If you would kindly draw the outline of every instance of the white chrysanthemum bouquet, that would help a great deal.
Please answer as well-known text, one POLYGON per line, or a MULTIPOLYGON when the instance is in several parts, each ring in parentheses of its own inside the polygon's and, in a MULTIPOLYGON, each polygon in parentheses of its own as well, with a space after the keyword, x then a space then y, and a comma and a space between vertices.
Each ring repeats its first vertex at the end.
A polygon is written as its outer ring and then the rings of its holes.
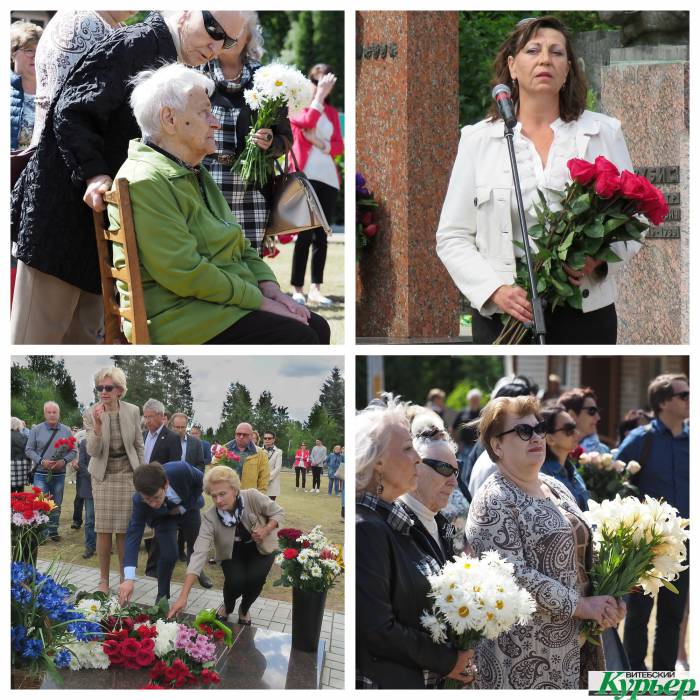
MULTIPOLYGON (((431 588, 429 595, 433 600, 433 611, 425 611, 421 618, 422 626, 428 630, 436 643, 448 641, 461 650, 467 650, 483 637, 494 639, 517 624, 527 624, 536 608, 533 598, 526 590, 518 586, 514 573, 514 566, 494 551, 487 551, 478 559, 462 554, 444 566, 440 574, 428 577, 431 588)), ((454 684, 447 678, 447 687, 460 687, 458 683, 454 684)))
MULTIPOLYGON (((655 598, 662 586, 675 593, 679 592, 672 583, 688 567, 684 564, 687 554, 686 545, 689 521, 678 516, 677 509, 665 502, 646 496, 643 502, 635 497, 622 498, 618 495, 614 500, 606 500, 599 504, 594 501, 589 501, 590 510, 584 514, 593 529, 597 560, 590 573, 593 588, 592 595, 609 595, 617 598, 628 594, 640 587, 645 594, 655 598)), ((585 623, 584 633, 597 633, 594 624, 585 623)))
POLYGON ((248 106, 258 114, 249 132, 245 149, 232 168, 239 173, 246 183, 261 188, 266 184, 273 171, 274 156, 256 146, 251 137, 261 128, 271 128, 278 122, 282 109, 286 106, 289 112, 298 111, 310 103, 314 94, 314 85, 302 73, 292 66, 279 63, 272 63, 258 69, 254 76, 252 89, 244 91, 244 98, 248 106))

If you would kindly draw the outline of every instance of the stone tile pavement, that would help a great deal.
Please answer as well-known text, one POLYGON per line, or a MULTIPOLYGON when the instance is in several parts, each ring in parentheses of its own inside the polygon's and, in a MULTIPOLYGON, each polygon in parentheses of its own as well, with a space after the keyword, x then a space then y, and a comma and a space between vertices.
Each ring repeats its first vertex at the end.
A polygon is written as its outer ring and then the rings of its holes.
MULTIPOLYGON (((345 622, 344 613, 325 611, 321 631, 321 637, 326 643, 326 653, 321 676, 322 688, 344 689, 344 642, 345 622)), ((253 625, 268 629, 291 633, 292 604, 260 597, 253 605, 250 610, 253 625)), ((62 579, 75 586, 79 590, 96 590, 99 583, 99 569, 74 564, 62 564, 62 579)), ((195 615, 204 608, 217 608, 223 601, 221 592, 213 589, 208 590, 195 585, 190 592, 186 612, 195 615)), ((136 583, 132 602, 149 605, 154 604, 157 590, 157 581, 151 578, 139 578, 136 583)), ((119 575, 111 572, 110 579, 110 587, 113 592, 117 591, 119 584, 119 575)), ((171 586, 171 601, 178 597, 182 585, 174 582, 171 586)), ((38 560, 38 568, 44 570, 50 565, 47 560, 38 560)), ((231 618, 236 619, 237 607, 231 618)))

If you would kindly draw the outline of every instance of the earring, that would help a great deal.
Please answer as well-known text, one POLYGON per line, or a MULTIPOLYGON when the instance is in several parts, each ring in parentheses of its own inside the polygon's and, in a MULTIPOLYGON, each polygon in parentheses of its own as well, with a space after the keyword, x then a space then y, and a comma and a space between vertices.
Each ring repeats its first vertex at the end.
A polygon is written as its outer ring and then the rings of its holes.
POLYGON ((380 471, 379 476, 379 483, 376 488, 376 494, 379 498, 383 493, 384 489, 383 480, 383 475, 380 471))

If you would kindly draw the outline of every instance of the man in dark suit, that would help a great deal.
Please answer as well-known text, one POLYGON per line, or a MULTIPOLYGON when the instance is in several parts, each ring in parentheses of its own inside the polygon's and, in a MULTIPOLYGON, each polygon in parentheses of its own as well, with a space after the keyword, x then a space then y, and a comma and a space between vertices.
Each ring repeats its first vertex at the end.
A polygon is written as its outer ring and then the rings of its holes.
POLYGON ((191 436, 197 438, 200 442, 202 446, 205 466, 211 463, 212 456, 211 453, 211 443, 201 437, 202 433, 201 426, 197 425, 193 425, 189 433, 191 436))
POLYGON ((153 528, 159 552, 157 568, 158 588, 156 602, 163 597, 170 598, 170 581, 177 559, 177 537, 178 527, 182 527, 190 554, 198 533, 201 521, 200 510, 205 503, 202 495, 203 473, 181 460, 162 465, 155 463, 141 465, 135 470, 133 479, 136 492, 133 497, 132 513, 126 536, 124 566, 124 582, 120 584, 119 595, 122 604, 130 599, 133 592, 140 542, 146 525, 153 528))
MULTIPOLYGON (((172 415, 170 425, 172 432, 176 433, 181 443, 181 460, 186 462, 191 465, 204 472, 205 465, 202 444, 197 438, 187 434, 187 428, 189 421, 189 417, 183 413, 177 412, 172 415)), ((187 562, 189 558, 185 552, 185 541, 184 534, 181 530, 178 535, 178 557, 180 561, 187 562)), ((206 588, 210 588, 213 584, 206 574, 202 574, 199 578, 201 585, 206 588)))
POLYGON ((163 464, 181 459, 182 449, 179 436, 167 428, 163 422, 166 407, 159 401, 150 397, 143 406, 143 416, 146 429, 144 433, 144 463, 156 462, 163 464))
POLYGON ((181 459, 191 465, 203 472, 205 467, 203 447, 199 439, 187 433, 187 428, 189 421, 188 415, 182 413, 173 413, 170 425, 173 432, 177 434, 180 439, 181 445, 181 459))

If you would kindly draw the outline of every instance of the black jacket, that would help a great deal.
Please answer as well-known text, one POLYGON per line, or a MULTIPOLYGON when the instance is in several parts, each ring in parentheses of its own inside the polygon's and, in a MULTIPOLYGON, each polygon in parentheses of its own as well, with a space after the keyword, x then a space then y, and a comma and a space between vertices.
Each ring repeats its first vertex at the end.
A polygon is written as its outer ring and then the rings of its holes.
POLYGON ((425 527, 411 508, 407 504, 402 502, 404 508, 413 519, 414 524, 411 528, 411 535, 418 546, 423 552, 431 556, 442 566, 454 557, 454 541, 455 529, 441 513, 437 513, 435 517, 438 528, 438 533, 442 546, 438 546, 432 536, 425 527))
POLYGON ((186 448, 185 461, 189 464, 204 472, 205 467, 203 447, 201 441, 197 438, 188 434, 186 441, 186 448))
POLYGON ((141 135, 129 105, 131 90, 129 82, 138 72, 157 65, 177 61, 177 54, 170 32, 161 16, 154 12, 142 23, 118 29, 92 48, 72 69, 50 105, 40 143, 13 189, 11 219, 12 238, 18 242, 18 258, 28 265, 91 293, 100 294, 100 279, 92 211, 82 200, 88 179, 99 174, 114 175, 127 158, 128 141, 141 135))
POLYGON ((457 659, 457 652, 451 645, 434 643, 428 633, 421 628, 419 619, 424 610, 430 607, 428 579, 417 569, 416 563, 425 557, 411 536, 398 533, 387 524, 381 514, 358 504, 356 508, 356 650, 357 670, 382 688, 407 689, 424 687, 423 668, 445 676, 452 670, 457 659))
POLYGON ((11 430, 11 459, 16 460, 23 459, 27 459, 25 452, 28 437, 18 430, 11 430))
MULTIPOLYGON (((150 462, 157 462, 163 465, 170 462, 180 462, 182 453, 181 441, 177 433, 172 432, 164 425, 158 436, 150 458, 150 462)), ((144 433, 144 442, 145 442, 148 432, 144 433)))
POLYGON ((88 470, 90 460, 90 456, 87 451, 87 440, 85 439, 80 442, 79 449, 78 460, 79 468, 76 474, 76 495, 81 498, 85 498, 89 499, 93 497, 91 482, 91 477, 88 470))

